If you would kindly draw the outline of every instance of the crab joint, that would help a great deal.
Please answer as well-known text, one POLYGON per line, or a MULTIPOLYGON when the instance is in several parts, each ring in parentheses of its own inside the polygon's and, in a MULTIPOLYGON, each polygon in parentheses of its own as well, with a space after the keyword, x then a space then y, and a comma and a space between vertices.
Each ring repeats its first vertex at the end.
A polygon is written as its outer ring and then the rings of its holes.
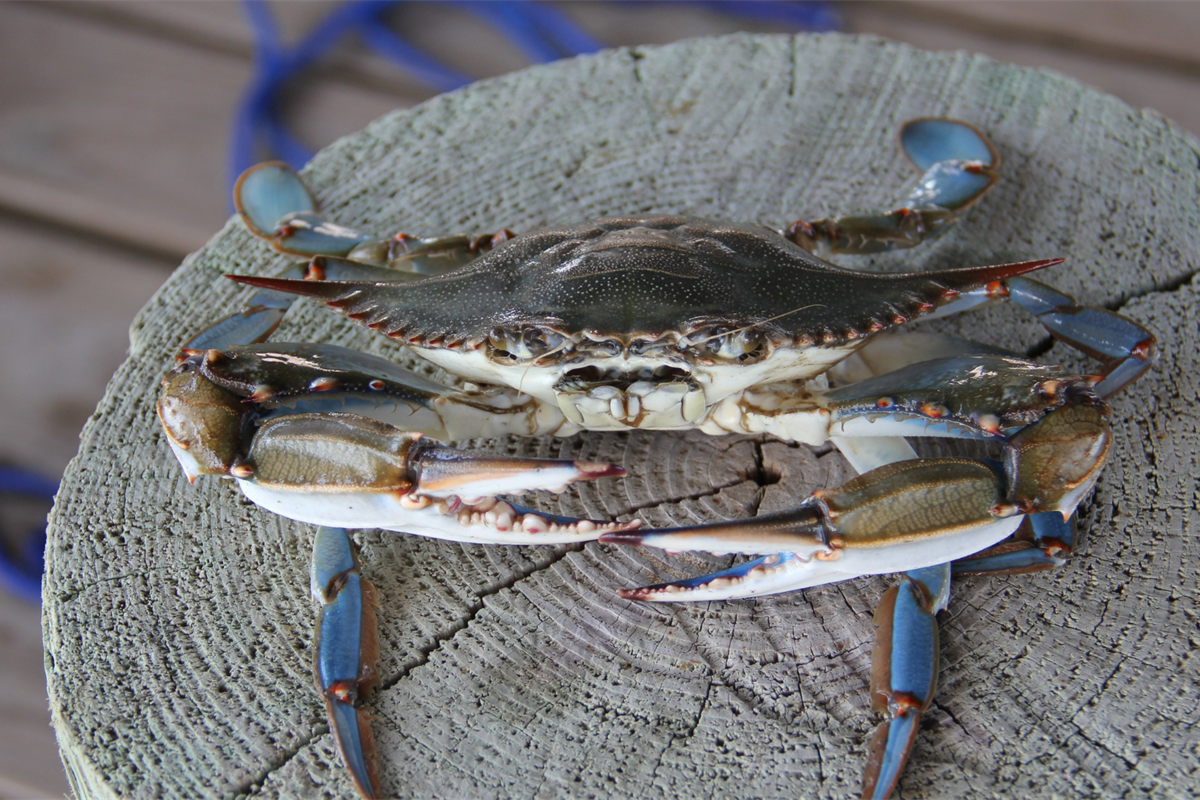
POLYGON ((1079 502, 1095 483, 1107 459, 1111 446, 1111 430, 1108 423, 1109 408, 1101 401, 1083 397, 1045 416, 1042 420, 1020 432, 1009 441, 1005 456, 1005 466, 1010 482, 1010 501, 1026 513, 1057 511, 1067 520, 1079 502))

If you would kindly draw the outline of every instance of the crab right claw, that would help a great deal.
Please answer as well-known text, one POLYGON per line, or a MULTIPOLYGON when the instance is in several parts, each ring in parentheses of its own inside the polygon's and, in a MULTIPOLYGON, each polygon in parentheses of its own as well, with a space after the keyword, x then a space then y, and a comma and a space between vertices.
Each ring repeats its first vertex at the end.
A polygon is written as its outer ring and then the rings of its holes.
POLYGON ((873 706, 888 716, 872 738, 862 797, 877 800, 890 795, 909 755, 920 716, 928 706, 935 687, 938 644, 935 614, 945 606, 953 560, 963 558, 963 571, 1025 571, 1045 568, 1071 546, 1070 518, 1099 475, 1110 450, 1109 407, 1084 385, 1073 385, 1064 403, 1006 439, 1003 463, 961 458, 919 459, 896 450, 896 460, 865 472, 837 488, 817 491, 797 508, 760 517, 677 529, 606 533, 603 542, 650 545, 673 551, 699 550, 720 553, 770 553, 762 558, 707 576, 620 592, 625 598, 655 601, 732 599, 778 593, 869 574, 907 572, 900 585, 886 592, 875 616, 877 632, 872 681, 873 706), (1033 529, 1033 543, 996 545, 1019 528, 1028 515, 1033 529))

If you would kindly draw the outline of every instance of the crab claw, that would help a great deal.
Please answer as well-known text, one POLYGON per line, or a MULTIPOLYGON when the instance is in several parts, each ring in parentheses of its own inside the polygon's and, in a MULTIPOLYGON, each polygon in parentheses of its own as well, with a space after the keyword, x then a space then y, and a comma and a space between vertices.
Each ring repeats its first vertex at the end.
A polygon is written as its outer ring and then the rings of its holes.
POLYGON ((623 598, 653 601, 681 601, 729 599, 775 594, 863 576, 916 569, 966 556, 990 546, 1012 533, 1022 521, 1015 507, 1005 501, 1005 478, 993 463, 967 459, 920 459, 885 465, 833 489, 819 491, 797 508, 749 519, 677 529, 606 533, 599 538, 603 542, 648 545, 671 551, 701 551, 721 553, 772 553, 764 558, 698 578, 624 591, 623 598))
POLYGON ((473 498, 536 490, 561 491, 574 481, 626 476, 626 470, 616 465, 592 462, 522 458, 473 453, 431 444, 421 449, 410 466, 417 481, 416 491, 425 496, 443 498, 454 496, 473 498))
POLYGON ((494 495, 539 490, 559 491, 575 481, 624 476, 621 466, 581 461, 516 458, 456 450, 366 417, 348 413, 289 414, 261 422, 245 456, 227 470, 250 500, 285 517, 319 525, 344 528, 380 528, 457 541, 488 543, 547 544, 591 540, 601 533, 629 529, 637 523, 611 523, 561 518, 518 509, 494 495))

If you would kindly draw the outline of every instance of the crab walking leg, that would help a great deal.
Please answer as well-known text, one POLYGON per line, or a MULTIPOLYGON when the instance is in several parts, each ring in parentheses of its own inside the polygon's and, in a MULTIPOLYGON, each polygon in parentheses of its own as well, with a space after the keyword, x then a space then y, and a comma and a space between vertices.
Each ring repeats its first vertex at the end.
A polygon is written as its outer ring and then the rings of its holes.
POLYGON ((327 256, 420 275, 436 275, 451 271, 513 237, 512 232, 505 229, 498 233, 471 237, 460 235, 432 238, 421 238, 401 233, 385 239, 335 224, 321 214, 315 199, 300 177, 288 166, 280 162, 267 162, 250 168, 240 176, 234 190, 235 207, 252 233, 268 241, 280 252, 304 256, 327 256))
MULTIPOLYGON (((860 399, 878 404, 878 398, 863 390, 868 380, 887 374, 888 368, 907 377, 903 381, 898 381, 894 388, 912 391, 932 363, 951 363, 939 360, 983 357, 1010 360, 1017 359, 1016 354, 983 344, 930 333, 914 332, 883 337, 876 340, 844 361, 828 374, 841 385, 859 382, 860 399), (915 371, 902 369, 914 365, 915 371)), ((1073 549, 1075 536, 1075 516, 1066 521, 1056 511, 1027 515, 1019 530, 1012 538, 965 559, 954 561, 951 568, 953 576, 987 574, 1018 574, 1056 568, 1065 564, 1073 549)), ((1045 395, 1046 384, 1032 384, 1030 397, 1045 395)), ((1052 369, 1037 365, 1036 369, 1047 370, 1047 379, 1056 382, 1048 386, 1057 386, 1061 376, 1050 376, 1052 369)), ((857 440, 844 439, 840 441, 844 453, 857 440)), ((989 364, 986 360, 979 360, 972 369, 989 364)), ((925 397, 920 402, 937 402, 936 398, 925 397)), ((889 387, 879 387, 883 395, 888 395, 889 387)), ((972 360, 959 362, 970 366, 972 360)), ((933 425, 926 435, 937 428, 933 425)))
MULTIPOLYGON (((276 330, 294 301, 296 296, 269 289, 261 289, 245 302, 241 309, 219 320, 188 341, 183 347, 181 355, 189 353, 264 342, 276 330)), ((298 266, 291 266, 280 277, 295 279, 304 277, 304 271, 298 266)))
POLYGON ((873 648, 871 688, 872 710, 887 717, 869 740, 862 795, 865 800, 885 800, 891 793, 903 770, 915 739, 921 715, 929 707, 936 688, 939 636, 936 614, 946 608, 949 594, 951 569, 949 563, 906 572, 899 584, 886 590, 874 613, 875 643, 873 648))
POLYGON ((792 242, 813 253, 823 250, 831 253, 866 254, 915 246, 957 222, 962 212, 980 198, 997 180, 1000 158, 991 141, 971 125, 957 120, 927 118, 910 121, 902 127, 899 135, 901 149, 913 165, 923 173, 917 186, 904 201, 902 206, 886 214, 827 218, 809 222, 798 220, 783 233, 792 242))
POLYGON ((1003 542, 965 559, 956 560, 952 564, 952 571, 955 576, 963 576, 987 574, 1019 574, 1048 570, 1063 566, 1071 556, 1074 547, 1076 519, 1073 514, 1070 519, 1065 519, 1058 512, 1044 512, 1027 516, 1022 526, 1012 540, 1003 542), (1022 536, 1027 529, 1029 536, 1022 536))
POLYGON ((990 283, 985 286, 958 293, 947 303, 925 317, 931 319, 957 313, 999 300, 1011 300, 1034 316, 1055 338, 1100 361, 1105 367, 1094 380, 1096 393, 1101 397, 1110 397, 1142 376, 1158 356, 1156 339, 1145 327, 1122 315, 1103 309, 1079 305, 1073 297, 1038 281, 1022 276, 1014 276, 990 283))
POLYGON ((1147 329, 1123 316, 1106 310, 1078 305, 1074 298, 1037 281, 1016 277, 1003 281, 1005 294, 1033 315, 1057 338, 1098 360, 1106 366, 1095 390, 1100 397, 1109 397, 1139 378, 1152 364, 1157 354, 1156 339, 1147 329))
POLYGON ((374 740, 367 713, 357 704, 378 681, 376 666, 379 653, 375 612, 375 590, 371 583, 362 577, 346 531, 340 528, 320 527, 315 534, 311 567, 311 593, 318 606, 314 660, 314 673, 317 689, 325 701, 330 728, 342 759, 359 793, 370 800, 381 795, 376 769, 374 740))

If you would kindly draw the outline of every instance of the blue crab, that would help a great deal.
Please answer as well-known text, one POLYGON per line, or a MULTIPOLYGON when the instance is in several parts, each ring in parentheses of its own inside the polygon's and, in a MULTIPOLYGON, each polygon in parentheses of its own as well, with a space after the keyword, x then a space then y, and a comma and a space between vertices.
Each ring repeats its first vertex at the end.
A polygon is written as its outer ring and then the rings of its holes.
POLYGON ((311 193, 292 170, 275 163, 254 167, 239 180, 234 199, 248 228, 283 252, 310 258, 281 277, 228 276, 260 290, 246 306, 191 340, 164 381, 157 412, 188 478, 209 473, 234 480, 250 500, 281 515, 316 525, 311 590, 319 605, 314 676, 343 760, 363 797, 380 795, 369 726, 358 702, 375 679, 373 588, 362 578, 346 529, 373 527, 474 543, 556 543, 588 540, 759 557, 713 575, 619 592, 623 597, 653 602, 757 597, 880 573, 905 573, 877 607, 871 695, 884 720, 868 745, 863 797, 887 798, 896 784, 936 685, 937 614, 947 603, 951 574, 1034 571, 1061 565, 1072 549, 1074 509, 1095 483, 1111 448, 1106 397, 1137 379, 1153 361, 1156 339, 1141 326, 1114 313, 1085 307, 1025 274, 1060 263, 1058 259, 910 274, 876 274, 843 269, 819 258, 817 253, 868 253, 913 246, 949 227, 998 180, 999 154, 986 136, 962 121, 919 118, 902 127, 900 148, 923 175, 900 207, 888 213, 796 222, 784 231, 673 215, 612 217, 517 235, 380 238, 339 226, 321 215, 311 193), (818 490, 791 509, 758 517, 669 530, 540 514, 506 496, 625 474, 612 464, 506 458, 454 450, 437 441, 512 434, 569 436, 581 431, 635 428, 769 434, 806 444, 834 443, 861 475, 841 486, 818 490), (892 334, 897 326, 1002 300, 1013 300, 1056 336, 1099 360, 1099 375, 1077 375, 980 344, 927 334, 892 334), (296 296, 314 297, 464 379, 460 389, 437 384, 382 359, 327 345, 267 342, 296 296), (999 442, 1004 459, 918 458, 905 437, 954 437, 999 442))

